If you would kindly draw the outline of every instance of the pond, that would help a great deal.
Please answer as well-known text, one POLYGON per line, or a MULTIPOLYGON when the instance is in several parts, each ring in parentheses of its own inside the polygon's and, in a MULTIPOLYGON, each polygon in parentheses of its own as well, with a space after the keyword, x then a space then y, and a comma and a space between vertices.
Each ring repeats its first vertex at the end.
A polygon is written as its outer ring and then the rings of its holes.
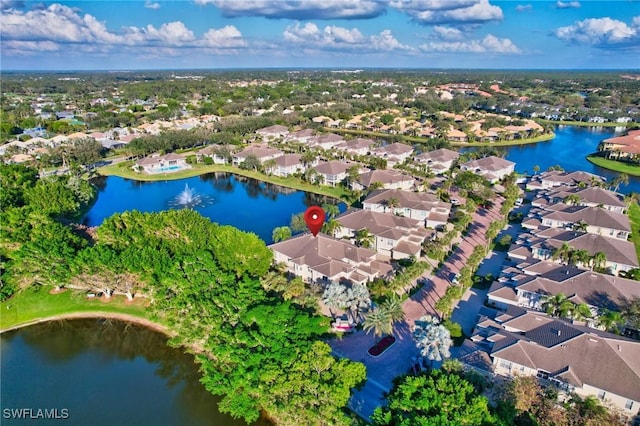
POLYGON ((341 212, 346 209, 346 205, 328 197, 291 189, 245 177, 226 173, 211 173, 187 179, 149 182, 137 181, 112 176, 98 178, 93 181, 99 192, 97 200, 83 219, 83 223, 89 226, 99 226, 104 219, 116 213, 132 210, 138 210, 144 212, 155 212, 173 208, 192 208, 213 221, 223 225, 231 225, 242 230, 255 233, 269 245, 272 241, 272 232, 274 228, 289 225, 292 215, 304 212, 310 205, 320 205, 324 203, 337 204, 341 212))
MULTIPOLYGON (((165 336, 151 330, 121 321, 98 319, 54 321, 0 334, 1 375, 2 389, 0 398, 3 411, 2 425, 65 424, 101 426, 124 425, 247 425, 243 422, 219 413, 217 409, 218 399, 206 391, 199 381, 200 374, 192 356, 184 353, 182 349, 168 347, 165 336), (8 420, 6 409, 30 409, 34 417, 38 409, 47 410, 57 409, 58 416, 68 415, 67 419, 8 420)), ((268 425, 267 420, 261 420, 255 425, 268 425)))
MULTIPOLYGON (((552 166, 558 165, 567 171, 574 171, 581 170, 603 176, 609 181, 619 174, 597 166, 587 161, 586 156, 597 151, 597 147, 601 140, 624 134, 614 128, 604 127, 589 127, 567 126, 562 125, 555 128, 555 138, 549 141, 533 144, 505 147, 507 154, 505 158, 516 163, 516 171, 523 173, 533 173, 533 167, 537 164, 542 172, 552 166)), ((629 176, 629 184, 620 186, 619 191, 623 193, 636 192, 640 193, 640 177, 629 176)))

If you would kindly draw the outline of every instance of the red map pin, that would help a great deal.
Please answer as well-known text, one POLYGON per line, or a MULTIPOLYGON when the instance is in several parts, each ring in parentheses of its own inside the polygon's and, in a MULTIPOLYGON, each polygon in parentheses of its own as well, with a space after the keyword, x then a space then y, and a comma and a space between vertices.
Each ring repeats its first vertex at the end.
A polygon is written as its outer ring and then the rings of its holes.
POLYGON ((304 214, 304 219, 309 229, 315 237, 318 233, 320 231, 325 220, 325 212, 321 207, 317 206, 310 206, 304 214))

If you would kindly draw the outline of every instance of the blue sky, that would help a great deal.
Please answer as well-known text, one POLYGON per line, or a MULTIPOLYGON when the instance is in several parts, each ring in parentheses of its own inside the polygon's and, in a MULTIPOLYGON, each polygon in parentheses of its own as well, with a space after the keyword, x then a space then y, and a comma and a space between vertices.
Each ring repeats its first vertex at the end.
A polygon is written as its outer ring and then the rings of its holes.
POLYGON ((640 0, 590 1, 396 0, 192 0, 168 1, 146 0, 43 2, 0 0, 1 16, 0 32, 1 70, 97 70, 295 67, 317 67, 360 68, 364 67, 558 69, 640 69, 640 0))

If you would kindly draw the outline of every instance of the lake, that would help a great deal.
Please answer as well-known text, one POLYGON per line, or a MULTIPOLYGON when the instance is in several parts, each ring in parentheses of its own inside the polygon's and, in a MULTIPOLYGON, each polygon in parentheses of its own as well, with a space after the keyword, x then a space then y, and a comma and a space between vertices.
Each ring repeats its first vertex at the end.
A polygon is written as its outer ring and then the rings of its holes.
MULTIPOLYGON (((541 171, 547 170, 550 166, 559 165, 566 171, 574 171, 581 170, 600 175, 610 180, 616 177, 618 173, 599 167, 586 160, 586 156, 596 151, 600 141, 623 134, 623 132, 616 132, 614 128, 565 126, 556 126, 554 139, 534 144, 505 147, 507 154, 505 158, 516 163, 516 171, 523 173, 533 173, 533 166, 538 165, 541 171)), ((629 184, 620 186, 619 191, 623 193, 635 192, 640 193, 640 177, 629 176, 629 184)))
POLYGON ((272 232, 274 228, 289 225, 292 215, 304 212, 311 205, 333 204, 337 203, 341 212, 346 209, 346 205, 328 197, 291 189, 245 177, 227 173, 211 173, 187 179, 149 182, 136 181, 113 176, 98 178, 92 181, 99 191, 97 200, 83 219, 83 223, 89 226, 99 226, 104 219, 116 213, 132 210, 138 210, 144 212, 156 212, 172 208, 181 208, 180 199, 192 191, 192 197, 200 197, 201 202, 190 207, 215 222, 225 225, 231 225, 242 230, 255 233, 268 244, 272 243, 272 232))
MULTIPOLYGON (((247 424, 217 411, 218 398, 207 392, 199 382, 200 375, 193 357, 167 345, 165 336, 151 330, 131 324, 113 320, 88 319, 84 320, 54 321, 0 334, 1 375, 2 391, 0 397, 3 414, 2 425, 64 424, 102 426, 123 425, 220 425, 238 426, 247 424), (62 415, 65 408, 69 419, 47 420, 7 420, 5 409, 17 409, 32 408, 34 416, 38 409, 58 409, 58 415, 62 415)), ((269 425, 267 421, 261 420, 256 425, 269 425)))

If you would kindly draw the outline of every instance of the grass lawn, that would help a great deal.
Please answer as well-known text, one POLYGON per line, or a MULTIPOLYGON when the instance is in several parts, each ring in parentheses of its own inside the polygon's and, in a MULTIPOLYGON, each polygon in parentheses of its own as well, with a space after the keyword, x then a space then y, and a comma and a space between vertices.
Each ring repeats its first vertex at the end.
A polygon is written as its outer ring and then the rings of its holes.
POLYGON ((134 180, 143 181, 156 181, 177 180, 201 175, 206 173, 219 172, 225 172, 252 178, 281 186, 303 191, 327 196, 339 199, 350 205, 353 203, 350 196, 350 191, 342 187, 338 187, 320 186, 305 182, 295 177, 285 177, 269 176, 257 171, 245 170, 229 165, 213 165, 193 164, 191 169, 172 173, 163 173, 151 175, 143 173, 138 173, 132 170, 128 165, 121 166, 123 163, 98 168, 98 173, 107 176, 117 176, 134 180))
POLYGON ((89 312, 122 313, 148 319, 144 306, 146 299, 138 299, 130 304, 125 303, 125 296, 113 296, 109 302, 104 302, 99 299, 87 299, 84 292, 69 290, 56 294, 49 294, 49 287, 34 286, 21 291, 16 294, 8 300, 0 303, 0 330, 4 330, 13 326, 40 319, 66 314, 89 312))
POLYGON ((540 122, 544 123, 562 125, 567 125, 585 127, 626 127, 630 129, 636 128, 638 126, 637 123, 619 123, 613 122, 597 123, 577 121, 557 121, 551 120, 539 119, 540 122))
POLYGON ((612 160, 597 156, 587 156, 586 159, 590 162, 594 164, 603 168, 632 176, 640 176, 640 166, 626 163, 618 161, 612 160))
POLYGON ((633 203, 630 207, 628 212, 631 223, 632 233, 631 232, 632 237, 631 237, 635 247, 639 262, 640 262, 640 205, 633 203))
MULTIPOLYGON (((545 134, 535 138, 492 142, 451 142, 450 145, 456 147, 463 147, 467 146, 471 147, 478 146, 509 146, 531 144, 550 140, 554 138, 556 134, 553 133, 549 134, 545 134)), ((381 138, 389 138, 390 134, 361 130, 345 129, 325 128, 325 131, 337 133, 344 133, 363 136, 367 136, 381 138)), ((401 135, 392 135, 393 137, 398 138, 407 142, 422 143, 429 143, 431 139, 401 135)))

